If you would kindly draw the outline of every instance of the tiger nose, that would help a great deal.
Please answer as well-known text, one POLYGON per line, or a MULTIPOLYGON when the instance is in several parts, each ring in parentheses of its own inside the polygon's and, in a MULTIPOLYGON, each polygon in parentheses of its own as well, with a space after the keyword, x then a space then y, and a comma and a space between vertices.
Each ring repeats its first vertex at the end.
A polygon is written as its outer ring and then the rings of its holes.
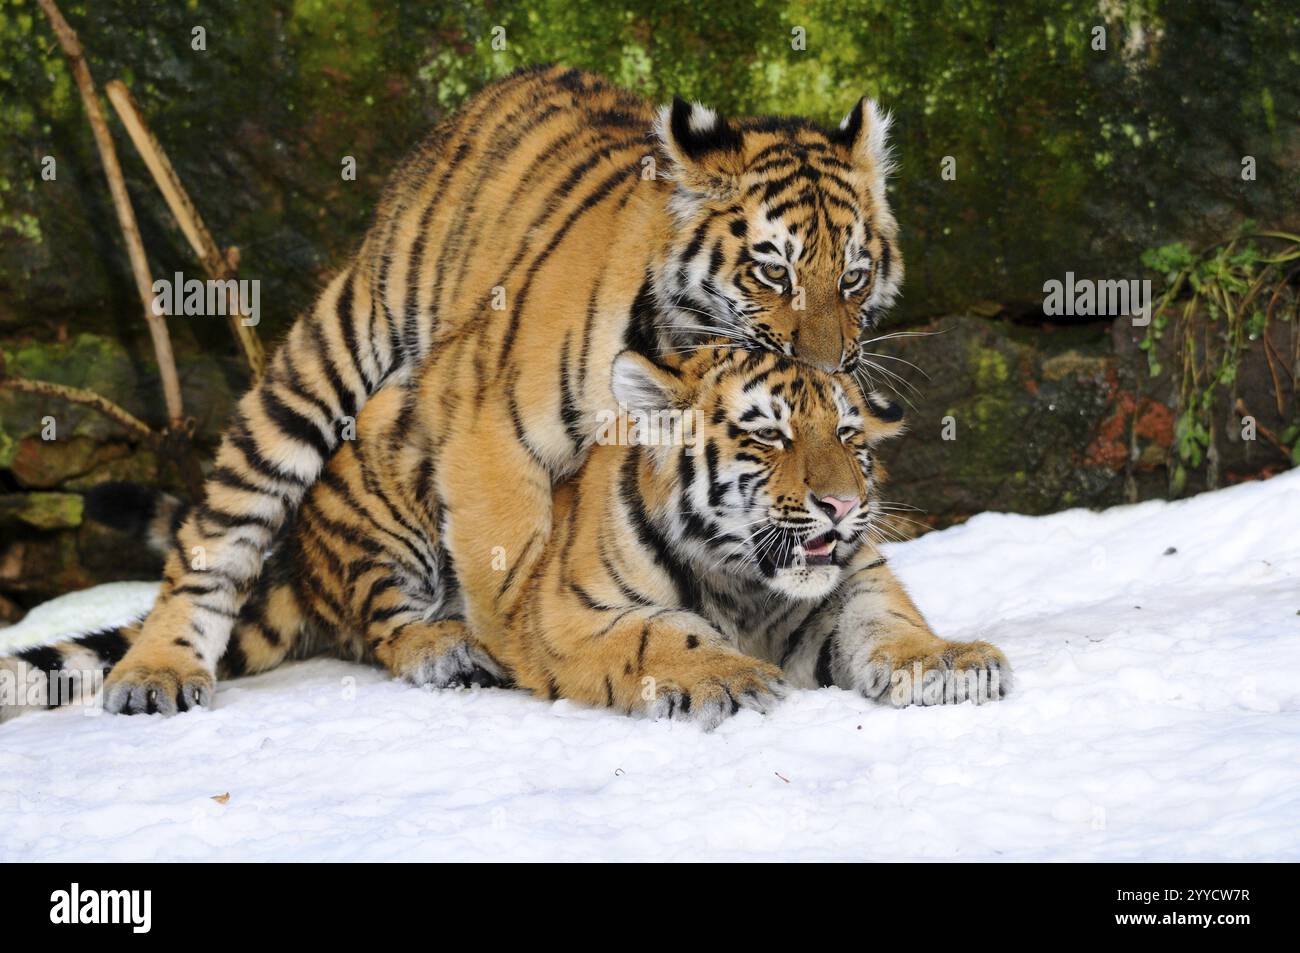
POLYGON ((861 500, 858 496, 847 500, 830 495, 816 498, 817 505, 825 511, 831 519, 833 524, 837 524, 850 512, 859 506, 861 500))

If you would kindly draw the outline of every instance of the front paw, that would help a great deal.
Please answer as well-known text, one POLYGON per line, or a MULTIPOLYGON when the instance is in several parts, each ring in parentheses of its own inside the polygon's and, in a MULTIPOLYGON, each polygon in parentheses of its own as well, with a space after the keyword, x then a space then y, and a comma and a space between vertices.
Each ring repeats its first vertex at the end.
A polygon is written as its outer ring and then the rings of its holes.
POLYGON ((215 676, 199 665, 192 653, 152 649, 132 649, 105 679, 104 706, 108 712, 126 714, 155 713, 170 715, 211 704, 215 688, 215 676))
POLYGON ((949 642, 932 638, 920 639, 905 635, 879 641, 872 646, 865 661, 855 667, 855 687, 870 699, 890 702, 893 706, 957 704, 969 700, 977 704, 1003 699, 1010 692, 1013 680, 1011 667, 1001 651, 987 641, 949 642))
POLYGON ((437 688, 504 687, 510 684, 510 675, 477 641, 465 640, 442 640, 435 644, 424 645, 405 654, 398 674, 413 685, 437 688))
POLYGON ((659 681, 654 687, 654 695, 647 705, 647 714, 654 719, 667 718, 672 720, 689 721, 710 732, 723 721, 744 708, 765 714, 774 708, 789 692, 779 667, 734 652, 720 651, 699 670, 684 671, 677 677, 659 681))
POLYGON ((104 706, 107 712, 121 714, 159 714, 169 716, 192 709, 210 705, 215 689, 215 678, 204 670, 181 671, 173 669, 142 668, 128 671, 110 685, 106 680, 104 706))

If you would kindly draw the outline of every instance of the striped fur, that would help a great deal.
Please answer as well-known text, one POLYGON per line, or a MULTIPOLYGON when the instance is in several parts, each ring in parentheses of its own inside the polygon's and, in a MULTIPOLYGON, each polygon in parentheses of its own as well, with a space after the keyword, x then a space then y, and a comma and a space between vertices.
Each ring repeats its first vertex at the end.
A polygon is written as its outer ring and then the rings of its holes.
MULTIPOLYGON (((224 677, 264 671, 286 659, 326 651, 379 664, 415 684, 439 686, 513 684, 540 695, 713 726, 742 707, 767 711, 792 687, 836 685, 900 704, 1000 697, 1011 685, 1003 654, 987 643, 950 643, 935 637, 874 546, 888 517, 879 497, 875 445, 902 427, 893 405, 862 392, 851 374, 833 375, 769 352, 710 346, 659 365, 629 351, 614 360, 614 398, 635 412, 679 414, 654 444, 600 442, 579 472, 554 490, 554 526, 523 580, 497 550, 497 527, 510 519, 509 509, 469 513, 470 534, 452 534, 443 494, 462 480, 455 442, 464 425, 456 411, 469 403, 480 381, 456 346, 432 357, 421 376, 384 388, 363 411, 358 440, 337 452, 274 549, 262 578, 243 607, 219 666, 224 677), (501 593, 502 624, 477 625, 468 619, 470 584, 501 593), (933 697, 897 690, 912 668, 949 679, 933 697)), ((39 650, 23 662, 49 672, 87 665, 85 639, 39 650)), ((97 666, 108 669, 140 629, 129 627, 97 666)))
POLYGON ((546 543, 552 520, 551 487, 578 470, 589 448, 592 417, 609 399, 608 368, 625 347, 652 355, 685 349, 716 335, 826 368, 853 367, 860 357, 858 337, 894 299, 903 271, 884 191, 886 117, 864 99, 830 132, 798 119, 729 120, 678 99, 662 110, 589 74, 555 67, 525 70, 483 89, 400 167, 357 254, 292 328, 258 386, 242 398, 220 448, 202 502, 179 530, 160 596, 139 637, 108 679, 107 706, 111 711, 175 711, 210 699, 216 666, 276 534, 289 522, 363 407, 385 384, 410 378, 431 355, 451 349, 477 384, 454 411, 463 427, 446 441, 458 467, 442 489, 443 533, 468 545, 471 559, 484 558, 474 540, 489 534, 506 555, 511 585, 469 576, 462 585, 467 621, 485 631, 503 626, 506 608, 546 543))
POLYGON ((533 575, 508 613, 504 632, 483 637, 487 648, 508 667, 516 684, 538 693, 638 713, 694 720, 709 728, 742 707, 766 712, 788 689, 836 685, 900 704, 999 699, 1010 687, 1010 670, 1003 655, 989 643, 949 643, 935 636, 875 548, 889 515, 881 506, 875 445, 902 427, 894 407, 874 394, 864 395, 849 374, 831 375, 766 351, 726 350, 700 353, 667 370, 629 353, 615 363, 615 389, 631 406, 638 396, 652 408, 691 409, 698 424, 693 445, 596 446, 578 478, 556 491, 555 525, 533 575), (899 689, 901 680, 917 675, 932 682, 928 694, 899 689))

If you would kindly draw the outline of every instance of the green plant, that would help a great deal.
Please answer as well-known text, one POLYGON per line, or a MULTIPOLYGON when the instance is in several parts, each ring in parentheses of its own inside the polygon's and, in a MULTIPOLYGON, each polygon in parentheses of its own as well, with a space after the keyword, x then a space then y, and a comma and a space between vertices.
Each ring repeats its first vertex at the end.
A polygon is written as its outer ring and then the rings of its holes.
MULTIPOLYGON (((1172 334, 1171 348, 1178 402, 1175 438, 1178 460, 1171 478, 1175 493, 1183 488, 1188 468, 1196 468, 1206 461, 1213 463, 1214 411, 1216 397, 1221 387, 1234 394, 1242 358, 1255 341, 1261 342, 1272 381, 1274 398, 1280 416, 1294 418, 1297 409, 1293 398, 1289 415, 1280 379, 1289 377, 1293 396, 1300 371, 1300 335, 1292 332, 1292 354, 1284 356, 1268 335, 1273 321, 1292 322, 1300 312, 1300 301, 1292 282, 1300 272, 1300 235, 1279 231, 1262 231, 1243 234, 1194 253, 1186 244, 1176 243, 1149 250, 1142 255, 1143 265, 1163 276, 1164 288, 1153 308, 1152 318, 1141 346, 1147 353, 1149 373, 1154 377, 1164 372, 1156 343, 1172 334)), ((1297 420, 1277 434, 1261 431, 1300 467, 1300 424, 1297 420)))

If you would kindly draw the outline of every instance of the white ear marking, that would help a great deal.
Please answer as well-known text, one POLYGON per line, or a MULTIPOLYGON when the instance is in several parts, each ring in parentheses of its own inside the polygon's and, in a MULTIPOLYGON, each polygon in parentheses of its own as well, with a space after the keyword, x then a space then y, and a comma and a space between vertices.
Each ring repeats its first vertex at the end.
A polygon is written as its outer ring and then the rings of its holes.
POLYGON ((892 121, 892 115, 887 111, 882 109, 874 99, 867 99, 866 104, 866 137, 864 141, 865 148, 872 159, 886 168, 891 165, 888 146, 888 136, 892 121))
POLYGON ((620 354, 614 361, 611 376, 611 388, 615 399, 630 409, 644 412, 671 407, 671 395, 666 392, 652 370, 641 359, 628 354, 620 354))
POLYGON ((698 102, 692 102, 689 119, 690 130, 698 134, 703 134, 713 131, 717 124, 718 117, 715 110, 698 102))
POLYGON ((892 115, 872 99, 865 97, 840 121, 839 130, 852 138, 850 147, 873 163, 882 179, 893 171, 894 166, 888 142, 889 133, 892 122, 892 115))

